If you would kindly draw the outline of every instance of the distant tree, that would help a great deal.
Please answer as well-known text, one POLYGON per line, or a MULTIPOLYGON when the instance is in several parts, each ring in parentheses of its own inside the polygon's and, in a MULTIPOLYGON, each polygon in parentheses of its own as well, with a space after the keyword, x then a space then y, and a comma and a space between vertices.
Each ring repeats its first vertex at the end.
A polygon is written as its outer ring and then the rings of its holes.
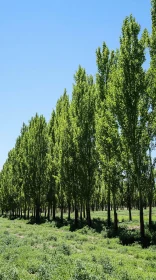
POLYGON ((51 118, 48 124, 48 137, 49 135, 48 141, 49 139, 48 144, 47 164, 47 193, 48 211, 48 220, 50 220, 50 212, 53 208, 53 219, 55 219, 56 208, 57 200, 57 194, 55 177, 56 175, 56 168, 54 159, 55 159, 54 153, 55 141, 55 112, 53 109, 51 116, 51 118))

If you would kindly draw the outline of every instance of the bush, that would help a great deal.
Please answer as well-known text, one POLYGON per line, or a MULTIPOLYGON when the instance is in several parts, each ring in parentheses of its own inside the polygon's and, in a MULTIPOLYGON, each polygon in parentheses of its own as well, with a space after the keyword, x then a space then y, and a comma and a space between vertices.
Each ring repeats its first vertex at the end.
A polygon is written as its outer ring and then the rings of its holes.
MULTIPOLYGON (((97 277, 99 276, 93 275, 91 271, 87 271, 87 270, 85 266, 81 261, 77 261, 77 262, 74 273, 71 279, 72 280, 98 280, 101 278, 97 277)), ((103 280, 105 279, 104 277, 103 280)))
POLYGON ((42 279, 46 280, 50 280, 51 278, 51 276, 48 270, 48 267, 43 265, 41 265, 38 270, 37 272, 38 280, 44 280, 42 279))
POLYGON ((152 235, 151 237, 151 232, 148 230, 146 230, 145 233, 145 237, 142 239, 141 240, 142 247, 145 248, 149 247, 151 243, 152 235))
POLYGON ((102 262, 102 265, 104 273, 108 274, 112 274, 112 273, 114 269, 114 268, 110 260, 107 258, 108 259, 104 259, 102 262))
POLYGON ((140 240, 140 236, 139 231, 134 231, 126 229, 122 230, 119 234, 119 239, 122 244, 123 245, 127 245, 135 243, 133 242, 138 242, 140 240))
POLYGON ((79 233, 84 234, 85 234, 85 235, 89 233, 90 229, 88 226, 83 227, 82 229, 78 230, 79 233))
POLYGON ((125 270, 126 271, 122 271, 119 277, 120 280, 131 280, 132 278, 130 274, 125 270))
POLYGON ((110 227, 107 231, 107 237, 110 238, 115 238, 116 237, 118 233, 117 232, 114 228, 115 227, 110 227))
POLYGON ((156 232, 152 232, 151 237, 151 241, 152 245, 156 245, 156 232))
POLYGON ((149 226, 150 228, 150 230, 156 231, 156 222, 153 221, 151 225, 149 226))
POLYGON ((71 250, 69 245, 63 244, 59 246, 59 251, 65 255, 69 255, 67 256, 71 255, 71 250))
POLYGON ((57 237, 52 235, 48 235, 46 239, 48 241, 57 241, 57 237))
POLYGON ((12 280, 19 280, 20 278, 19 279, 19 274, 17 268, 15 267, 10 268, 6 267, 4 268, 6 269, 2 268, 4 269, 0 271, 0 280, 9 280, 7 279, 12 280))
POLYGON ((72 233, 67 233, 65 237, 67 240, 74 240, 76 235, 72 233))

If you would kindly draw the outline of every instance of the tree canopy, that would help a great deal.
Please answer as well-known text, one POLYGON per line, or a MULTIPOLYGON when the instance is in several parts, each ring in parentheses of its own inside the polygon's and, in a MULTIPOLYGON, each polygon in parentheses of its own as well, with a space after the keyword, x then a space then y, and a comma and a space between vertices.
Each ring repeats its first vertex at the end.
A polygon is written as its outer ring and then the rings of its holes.
POLYGON ((152 224, 152 206, 156 204, 155 179, 155 161, 151 154, 155 148, 156 128, 156 0, 151 0, 152 31, 150 35, 146 29, 141 34, 141 27, 132 15, 125 18, 122 25, 119 50, 110 50, 105 41, 96 51, 97 74, 95 80, 92 75, 87 74, 85 69, 80 65, 75 73, 71 101, 66 90, 64 92, 57 102, 56 107, 52 112, 50 122, 45 121, 44 116, 36 114, 27 124, 23 124, 21 132, 16 141, 15 147, 11 150, 0 174, 0 207, 4 213, 10 211, 11 215, 29 217, 31 212, 39 224, 41 217, 41 212, 45 211, 45 215, 49 220, 56 218, 56 212, 59 208, 62 222, 64 213, 68 210, 68 219, 70 219, 72 210, 75 214, 75 223, 76 227, 79 219, 86 219, 89 226, 91 226, 91 210, 107 209, 108 226, 112 225, 110 211, 114 209, 114 228, 118 228, 117 207, 127 207, 129 211, 129 219, 132 220, 131 209, 136 207, 140 212, 140 229, 141 237, 144 238, 144 219, 143 208, 149 206, 149 224, 152 224), (150 54, 150 63, 148 69, 144 69, 147 48, 150 54))

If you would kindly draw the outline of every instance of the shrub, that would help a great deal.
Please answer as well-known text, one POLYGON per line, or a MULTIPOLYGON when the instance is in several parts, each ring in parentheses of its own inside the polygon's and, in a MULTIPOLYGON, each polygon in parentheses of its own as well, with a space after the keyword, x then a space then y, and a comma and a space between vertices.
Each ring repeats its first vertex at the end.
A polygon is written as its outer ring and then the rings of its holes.
MULTIPOLYGON (((78 261, 76 265, 75 270, 71 279, 72 280, 99 280, 100 278, 98 276, 94 275, 89 271, 88 272, 84 264, 80 261, 78 261)), ((103 280, 105 279, 104 277, 103 280)))
POLYGON ((112 274, 112 273, 114 270, 114 268, 109 257, 103 257, 101 258, 100 259, 100 263, 102 266, 103 272, 106 274, 112 274))
POLYGON ((51 278, 51 276, 49 272, 47 267, 43 265, 41 265, 38 269, 37 274, 38 278, 36 279, 40 280, 44 280, 42 279, 46 280, 50 280, 51 278))
POLYGON ((156 245, 156 232, 152 232, 151 237, 151 241, 152 245, 156 245))
POLYGON ((57 237, 52 235, 48 235, 46 239, 48 241, 57 241, 57 237))
POLYGON ((12 280, 19 280, 20 278, 19 279, 19 274, 17 268, 15 267, 10 268, 6 267, 4 268, 6 269, 2 268, 4 269, 0 271, 0 280, 9 280, 7 279, 12 280))
POLYGON ((72 233, 67 233, 65 237, 68 241, 69 240, 75 239, 75 237, 76 235, 72 233))
POLYGON ((113 226, 108 229, 107 230, 107 237, 110 238, 115 238, 118 234, 118 233, 114 228, 113 226))
POLYGON ((59 250, 65 255, 69 255, 68 256, 71 254, 71 250, 69 246, 65 244, 63 244, 59 246, 59 250))
POLYGON ((9 231, 6 231, 5 229, 4 233, 5 235, 9 235, 9 231))
POLYGON ((131 275, 125 270, 123 271, 122 271, 119 277, 120 280, 132 280, 131 275))
POLYGON ((78 230, 79 233, 84 234, 85 234, 85 235, 89 233, 90 228, 87 226, 83 227, 82 229, 78 230))
POLYGON ((138 231, 134 231, 126 229, 122 230, 119 234, 119 239, 122 244, 123 245, 127 245, 135 243, 133 242, 138 242, 140 239, 140 235, 138 231))
POLYGON ((148 230, 145 231, 145 236, 141 241, 142 247, 145 248, 149 247, 151 242, 151 232, 148 230))

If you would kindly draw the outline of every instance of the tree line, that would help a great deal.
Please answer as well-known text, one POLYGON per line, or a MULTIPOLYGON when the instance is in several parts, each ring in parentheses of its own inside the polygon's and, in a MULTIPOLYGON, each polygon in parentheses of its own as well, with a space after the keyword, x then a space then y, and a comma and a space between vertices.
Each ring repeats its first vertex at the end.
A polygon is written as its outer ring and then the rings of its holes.
POLYGON ((64 211, 68 211, 68 219, 70 220, 71 212, 74 211, 76 226, 79 220, 86 219, 89 226, 91 226, 91 210, 107 209, 107 218, 108 226, 111 226, 111 208, 114 213, 114 229, 118 228, 117 211, 118 207, 127 207, 129 211, 129 220, 132 220, 132 207, 140 210, 140 229, 141 237, 144 237, 144 221, 143 208, 149 206, 149 226, 152 222, 152 208, 156 203, 155 178, 155 161, 152 157, 152 152, 155 146, 156 128, 156 0, 151 0, 152 31, 150 35, 146 28, 142 33, 140 26, 132 15, 126 17, 123 23, 120 39, 120 48, 114 51, 110 51, 106 43, 96 50, 96 56, 97 70, 96 79, 86 73, 85 69, 79 66, 75 74, 71 101, 66 90, 57 102, 56 107, 52 112, 49 123, 44 116, 36 114, 27 124, 23 124, 20 134, 16 141, 15 147, 11 150, 0 174, 0 205, 2 212, 11 211, 13 215, 30 217, 30 210, 33 214, 37 223, 40 222, 41 209, 45 211, 45 216, 49 219, 56 219, 56 212, 59 207, 61 220, 63 220, 64 211), (150 54, 150 63, 148 69, 143 69, 147 50, 150 54))

